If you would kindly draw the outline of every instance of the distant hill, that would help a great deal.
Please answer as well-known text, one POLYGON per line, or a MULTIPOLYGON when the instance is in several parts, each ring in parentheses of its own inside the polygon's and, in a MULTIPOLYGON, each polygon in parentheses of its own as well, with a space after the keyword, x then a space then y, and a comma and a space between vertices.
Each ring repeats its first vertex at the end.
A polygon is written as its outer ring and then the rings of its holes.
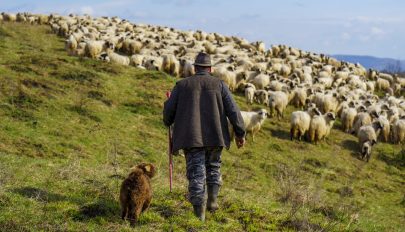
POLYGON ((353 63, 357 63, 357 62, 363 65, 364 67, 369 68, 373 68, 379 70, 385 70, 391 68, 395 68, 394 69, 398 67, 398 62, 399 60, 401 66, 400 67, 402 71, 405 70, 405 60, 400 60, 389 58, 381 58, 370 56, 347 55, 333 55, 331 56, 336 58, 336 59, 345 61, 353 63))

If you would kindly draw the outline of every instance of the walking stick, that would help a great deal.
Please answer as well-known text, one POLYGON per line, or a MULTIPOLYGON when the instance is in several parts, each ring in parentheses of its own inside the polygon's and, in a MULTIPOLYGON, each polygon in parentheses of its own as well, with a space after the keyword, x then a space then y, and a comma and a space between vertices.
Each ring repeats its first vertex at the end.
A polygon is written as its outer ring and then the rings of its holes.
MULTIPOLYGON (((173 161, 172 157, 173 153, 172 135, 171 126, 169 126, 168 131, 168 139, 169 144, 168 148, 169 164, 169 178, 170 190, 170 194, 172 191, 172 183, 173 165, 173 161)), ((169 90, 166 94, 167 98, 171 98, 170 97, 171 92, 169 90)))

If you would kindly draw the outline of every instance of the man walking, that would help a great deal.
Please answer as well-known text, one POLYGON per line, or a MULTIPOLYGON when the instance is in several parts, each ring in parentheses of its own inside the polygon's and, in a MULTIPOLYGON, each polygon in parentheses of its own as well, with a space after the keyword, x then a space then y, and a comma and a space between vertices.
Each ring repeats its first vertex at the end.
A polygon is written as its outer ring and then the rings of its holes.
POLYGON ((221 165, 221 152, 224 147, 229 148, 230 144, 230 137, 228 127, 228 118, 234 130, 236 142, 238 148, 242 147, 245 142, 245 138, 244 123, 240 111, 235 102, 227 86, 221 80, 210 75, 211 71, 211 60, 209 55, 205 53, 199 53, 196 58, 194 65, 196 74, 177 82, 176 86, 172 90, 170 98, 164 104, 163 120, 165 125, 170 127, 174 122, 173 135, 173 152, 183 149, 185 154, 186 161, 189 196, 189 200, 193 206, 195 215, 201 220, 205 221, 205 211, 206 209, 212 212, 218 209, 217 198, 221 181, 220 167, 221 165), (208 199, 205 203, 205 185, 207 185, 208 199))

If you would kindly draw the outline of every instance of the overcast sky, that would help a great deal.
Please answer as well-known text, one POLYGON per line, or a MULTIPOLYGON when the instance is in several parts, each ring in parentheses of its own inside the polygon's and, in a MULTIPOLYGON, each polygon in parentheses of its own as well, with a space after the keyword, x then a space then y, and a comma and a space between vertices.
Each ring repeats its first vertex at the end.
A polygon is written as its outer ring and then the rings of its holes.
POLYGON ((405 59, 405 0, 340 0, 336 1, 320 0, 189 0, 122 0, 108 1, 100 0, 96 1, 86 0, 44 0, 40 1, 16 0, 11 1, 0 0, 0 11, 47 13, 55 12, 66 15, 70 13, 88 13, 94 16, 118 16, 129 20, 135 23, 147 23, 168 26, 186 30, 195 30, 200 29, 210 32, 217 32, 227 35, 235 35, 243 37, 250 41, 263 40, 268 48, 272 44, 285 44, 306 50, 320 53, 335 54, 369 55, 399 59, 405 59))

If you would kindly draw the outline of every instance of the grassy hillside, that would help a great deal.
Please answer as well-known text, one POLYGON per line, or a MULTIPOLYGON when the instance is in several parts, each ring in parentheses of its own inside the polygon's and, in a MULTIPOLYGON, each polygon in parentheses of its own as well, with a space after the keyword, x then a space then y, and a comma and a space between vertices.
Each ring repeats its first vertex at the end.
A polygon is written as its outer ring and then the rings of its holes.
MULTIPOLYGON (((280 122, 270 118, 253 143, 250 139, 245 148, 238 150, 234 147, 223 153, 223 178, 224 184, 219 197, 221 210, 214 214, 208 214, 206 224, 201 223, 192 216, 192 207, 186 199, 185 161, 183 157, 175 157, 174 192, 169 194, 167 163, 166 130, 161 121, 161 113, 166 91, 172 88, 176 80, 162 73, 145 71, 131 67, 117 66, 93 60, 67 56, 63 48, 63 40, 50 33, 49 27, 7 23, 0 26, 0 231, 132 231, 128 224, 120 220, 118 198, 119 186, 131 166, 143 161, 155 163, 160 171, 153 180, 154 196, 151 207, 140 219, 137 231, 295 231, 403 231, 405 227, 405 146, 379 143, 375 148, 370 162, 366 163, 358 159, 356 138, 335 128, 327 141, 316 146, 305 142, 289 141, 289 116, 280 122)), ((243 110, 248 110, 242 96, 234 96, 243 110)), ((294 108, 288 108, 288 115, 294 108)))

